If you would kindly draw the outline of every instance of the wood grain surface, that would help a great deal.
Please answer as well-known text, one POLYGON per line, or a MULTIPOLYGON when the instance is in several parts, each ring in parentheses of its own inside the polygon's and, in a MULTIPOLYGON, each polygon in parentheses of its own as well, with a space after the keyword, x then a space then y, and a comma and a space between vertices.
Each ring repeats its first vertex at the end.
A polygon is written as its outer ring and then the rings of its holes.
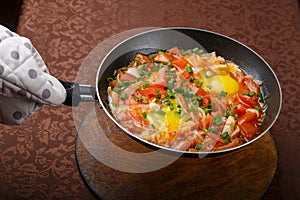
MULTIPOLYGON (((86 182, 99 198, 104 199, 260 199, 267 189, 276 170, 277 164, 277 152, 272 138, 268 133, 253 143, 240 149, 226 153, 210 155, 200 158, 196 155, 182 155, 174 162, 158 170, 142 173, 132 173, 120 171, 106 165, 99 161, 98 156, 102 154, 106 156, 104 140, 107 138, 118 147, 131 152, 142 153, 156 151, 153 148, 129 136, 120 130, 97 105, 87 116, 81 127, 77 137, 76 151, 76 155, 80 171, 86 182), (98 146, 101 146, 102 152, 95 152, 98 146), (97 131, 99 125, 104 128, 97 131)), ((114 155, 109 158, 114 162, 121 162, 125 165, 132 164, 134 168, 135 163, 128 163, 131 159, 114 155)))

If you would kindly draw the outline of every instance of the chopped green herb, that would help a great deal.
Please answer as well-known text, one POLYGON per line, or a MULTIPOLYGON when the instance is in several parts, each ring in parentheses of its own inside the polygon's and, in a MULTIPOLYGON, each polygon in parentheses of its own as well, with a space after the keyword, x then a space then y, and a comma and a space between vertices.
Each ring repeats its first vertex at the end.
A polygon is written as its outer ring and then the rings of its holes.
POLYGON ((219 98, 226 97, 227 93, 228 92, 222 91, 216 96, 219 98))
POLYGON ((160 110, 156 112, 158 113, 156 114, 158 114, 163 116, 167 114, 162 110, 160 110))
POLYGON ((127 98, 127 94, 126 93, 122 93, 120 96, 121 101, 122 100, 126 100, 127 98))
POLYGON ((174 110, 174 105, 172 104, 169 105, 170 110, 174 110))
POLYGON ((228 118, 230 115, 230 114, 231 113, 227 112, 223 115, 228 118))
POLYGON ((253 91, 252 91, 250 92, 249 93, 250 98, 251 97, 255 95, 257 93, 253 91))
POLYGON ((147 113, 146 112, 142 112, 142 115, 145 120, 147 117, 147 113))
POLYGON ((204 110, 205 114, 207 114, 211 112, 212 110, 212 108, 205 108, 204 110))
POLYGON ((117 87, 116 86, 113 90, 114 92, 119 93, 122 89, 117 87))
POLYGON ((167 91, 166 96, 166 98, 171 99, 175 99, 175 93, 171 91, 167 91))
POLYGON ((172 67, 173 63, 172 65, 172 62, 168 62, 167 65, 167 66, 172 67))
POLYGON ((202 146, 202 144, 198 143, 195 147, 196 150, 201 150, 202 146))
POLYGON ((147 88, 149 86, 149 82, 148 81, 144 81, 143 84, 143 88, 147 88))
POLYGON ((219 125, 223 124, 223 120, 222 116, 218 115, 217 115, 213 117, 213 123, 218 126, 219 125))
POLYGON ((191 65, 189 64, 187 64, 186 69, 188 73, 189 74, 193 74, 193 70, 191 65))
POLYGON ((261 110, 261 107, 259 106, 254 106, 255 109, 259 111, 261 110))
POLYGON ((195 80, 194 82, 197 88, 201 88, 203 84, 203 82, 198 80, 195 80))
POLYGON ((205 76, 206 78, 210 78, 212 76, 212 72, 210 71, 206 71, 205 76))
POLYGON ((112 77, 108 77, 110 78, 107 78, 107 82, 109 82, 109 83, 113 81, 114 79, 112 77))
POLYGON ((221 134, 221 137, 224 139, 228 137, 229 136, 228 132, 225 132, 221 134))
POLYGON ((209 127, 207 130, 209 132, 213 133, 214 134, 218 134, 218 130, 214 128, 209 127))
POLYGON ((127 71, 129 69, 127 67, 123 67, 119 69, 122 71, 127 71))
POLYGON ((159 55, 164 54, 164 52, 163 51, 159 51, 158 54, 159 55))
POLYGON ((156 94, 155 97, 156 99, 160 99, 161 98, 161 94, 156 94))

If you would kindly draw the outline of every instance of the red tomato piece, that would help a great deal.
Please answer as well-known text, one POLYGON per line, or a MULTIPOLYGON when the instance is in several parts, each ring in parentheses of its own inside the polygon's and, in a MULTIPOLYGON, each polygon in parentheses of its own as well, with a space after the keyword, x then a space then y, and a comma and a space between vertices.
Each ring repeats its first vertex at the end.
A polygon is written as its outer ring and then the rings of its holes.
POLYGON ((161 53, 163 54, 159 54, 154 57, 154 61, 159 62, 170 62, 174 60, 175 59, 172 55, 165 53, 161 53))
POLYGON ((257 125, 255 123, 251 122, 244 122, 246 123, 239 124, 239 127, 240 129, 243 133, 247 139, 252 139, 256 133, 258 129, 257 125))
POLYGON ((131 117, 133 121, 137 122, 138 124, 142 126, 146 126, 149 125, 149 121, 142 116, 142 109, 138 107, 132 107, 132 109, 129 109, 128 112, 129 116, 131 117))
POLYGON ((141 90, 139 92, 142 96, 147 97, 149 99, 150 99, 154 97, 158 94, 163 95, 165 95, 167 91, 165 90, 164 86, 157 84, 152 84, 154 85, 149 85, 148 87, 141 90))
POLYGON ((173 66, 178 69, 185 69, 188 64, 191 64, 183 57, 180 58, 173 61, 172 62, 173 66))
POLYGON ((246 112, 246 113, 238 118, 238 122, 239 124, 251 122, 256 122, 257 120, 257 114, 255 112, 247 111, 246 112))
POLYGON ((251 97, 246 95, 245 96, 241 90, 239 93, 239 99, 240 103, 241 103, 247 106, 252 108, 259 105, 258 101, 251 97))

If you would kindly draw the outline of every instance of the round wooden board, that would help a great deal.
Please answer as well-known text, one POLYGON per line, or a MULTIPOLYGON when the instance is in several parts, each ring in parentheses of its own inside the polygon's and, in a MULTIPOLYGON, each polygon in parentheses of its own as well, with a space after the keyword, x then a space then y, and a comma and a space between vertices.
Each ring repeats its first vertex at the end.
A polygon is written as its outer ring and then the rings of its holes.
MULTIPOLYGON (((152 152, 157 150, 129 136, 118 128, 107 116, 103 111, 97 107, 89 113, 80 128, 77 139, 76 148, 76 155, 79 168, 82 175, 87 184, 96 194, 100 199, 173 199, 260 199, 267 189, 275 173, 277 165, 277 152, 272 138, 268 132, 261 138, 249 145, 239 149, 225 153, 219 154, 208 155, 201 159, 196 155, 182 155, 172 163, 162 168, 152 171, 141 173, 126 172, 118 170, 108 166, 101 161, 101 154, 112 162, 120 163, 126 165, 138 165, 130 159, 123 155, 113 154, 106 149, 104 142, 107 138, 115 145, 127 151, 138 153, 143 153, 152 152), (104 128, 99 131, 99 125, 104 128), (100 150, 96 149, 101 146, 100 150)), ((149 164, 154 161, 148 160, 149 164)))

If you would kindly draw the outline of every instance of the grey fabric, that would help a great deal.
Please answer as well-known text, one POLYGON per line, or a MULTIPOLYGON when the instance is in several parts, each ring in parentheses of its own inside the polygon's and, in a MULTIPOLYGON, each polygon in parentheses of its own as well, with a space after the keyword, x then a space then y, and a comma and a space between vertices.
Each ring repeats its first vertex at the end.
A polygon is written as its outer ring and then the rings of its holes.
POLYGON ((9 124, 21 124, 27 119, 43 105, 45 104, 53 106, 60 105, 66 99, 66 92, 63 86, 55 77, 51 76, 43 60, 28 38, 22 37, 0 25, 0 123, 9 124))

